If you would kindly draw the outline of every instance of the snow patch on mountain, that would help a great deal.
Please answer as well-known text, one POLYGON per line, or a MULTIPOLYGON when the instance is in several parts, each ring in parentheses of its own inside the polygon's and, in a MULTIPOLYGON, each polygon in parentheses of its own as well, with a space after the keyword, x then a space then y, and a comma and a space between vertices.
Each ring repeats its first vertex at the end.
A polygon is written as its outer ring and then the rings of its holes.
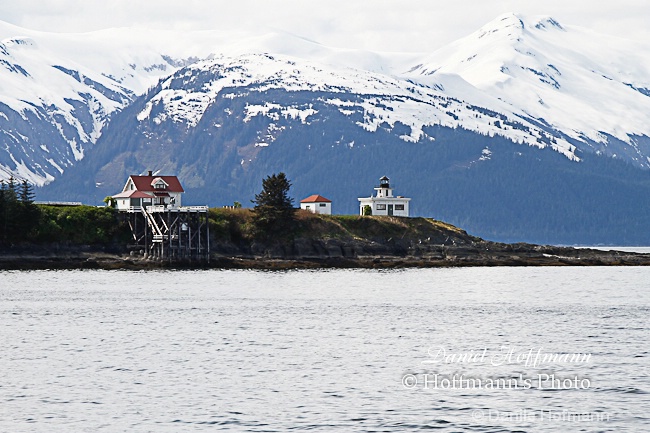
POLYGON ((302 108, 295 106, 291 106, 285 107, 279 104, 267 103, 263 105, 246 105, 246 115, 244 119, 244 123, 248 122, 253 118, 260 115, 268 117, 276 121, 280 120, 280 118, 289 119, 300 119, 302 124, 308 124, 307 118, 318 113, 318 111, 313 109, 313 105, 311 104, 307 107, 302 108))

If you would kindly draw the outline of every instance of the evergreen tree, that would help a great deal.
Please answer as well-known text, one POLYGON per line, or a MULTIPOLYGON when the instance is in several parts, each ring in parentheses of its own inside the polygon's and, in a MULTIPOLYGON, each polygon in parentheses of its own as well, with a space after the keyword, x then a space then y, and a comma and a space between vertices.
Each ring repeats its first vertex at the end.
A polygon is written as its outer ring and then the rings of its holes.
POLYGON ((8 205, 8 198, 7 185, 4 180, 0 180, 0 245, 4 244, 6 241, 7 209, 8 205))
POLYGON ((10 176, 10 177, 7 182, 7 197, 8 201, 15 202, 17 199, 17 185, 15 180, 13 176, 10 176))
POLYGON ((5 184, 3 181, 1 186, 2 202, 2 211, 0 215, 0 243, 7 245, 13 242, 17 234, 17 228, 16 223, 19 219, 19 205, 16 192, 16 183, 14 178, 10 177, 5 184))
POLYGON ((259 232, 264 235, 281 235, 290 232, 295 218, 295 209, 293 205, 293 199, 287 196, 291 185, 285 174, 281 173, 272 175, 263 180, 263 190, 255 196, 254 218, 254 223, 259 232))
POLYGON ((25 180, 21 183, 19 198, 20 202, 25 205, 32 205, 34 202, 34 197, 35 195, 33 190, 33 186, 25 180))
POLYGON ((18 202, 16 220, 15 224, 16 224, 17 231, 15 240, 22 241, 30 240, 38 225, 40 214, 39 208, 34 203, 34 197, 33 186, 24 179, 21 183, 18 194, 18 202))

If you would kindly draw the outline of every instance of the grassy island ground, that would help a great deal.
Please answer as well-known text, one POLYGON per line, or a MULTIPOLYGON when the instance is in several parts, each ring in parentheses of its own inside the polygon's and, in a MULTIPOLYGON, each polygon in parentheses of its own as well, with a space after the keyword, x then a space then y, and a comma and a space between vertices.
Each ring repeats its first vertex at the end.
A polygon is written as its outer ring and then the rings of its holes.
POLYGON ((459 241, 477 241, 481 239, 469 235, 464 231, 452 225, 429 218, 410 218, 383 216, 322 215, 300 210, 296 212, 296 220, 293 229, 269 239, 262 233, 256 233, 253 221, 253 213, 251 209, 228 209, 212 208, 209 215, 212 238, 218 242, 243 243, 264 242, 269 244, 288 242, 298 239, 356 241, 368 241, 384 243, 388 241, 425 240, 431 241, 432 236, 439 243, 459 241))
POLYGON ((319 215, 297 210, 295 220, 290 229, 271 236, 256 229, 252 209, 211 208, 209 212, 211 259, 209 263, 169 263, 146 260, 138 252, 129 250, 130 234, 128 226, 120 220, 118 212, 111 208, 86 206, 64 207, 37 205, 33 226, 7 226, 0 247, 0 269, 65 268, 111 268, 202 267, 278 269, 293 268, 343 267, 377 268, 453 266, 588 265, 649 265, 649 255, 523 244, 506 244, 486 241, 470 235, 455 226, 429 218, 410 218, 381 216, 319 215))
MULTIPOLYGON (((252 209, 210 208, 209 215, 211 242, 219 244, 230 243, 239 245, 260 242, 272 244, 285 243, 298 238, 310 238, 324 240, 370 240, 381 242, 388 240, 423 239, 433 237, 443 243, 448 238, 454 240, 480 240, 447 223, 425 218, 376 217, 341 215, 319 215, 300 210, 296 212, 296 221, 291 229, 270 239, 263 233, 255 232, 252 209)), ((120 221, 117 211, 109 207, 82 206, 58 206, 36 205, 37 217, 31 226, 8 231, 7 235, 2 243, 5 248, 22 244, 43 245, 54 243, 70 245, 118 246, 128 243, 130 235, 129 227, 120 221)))

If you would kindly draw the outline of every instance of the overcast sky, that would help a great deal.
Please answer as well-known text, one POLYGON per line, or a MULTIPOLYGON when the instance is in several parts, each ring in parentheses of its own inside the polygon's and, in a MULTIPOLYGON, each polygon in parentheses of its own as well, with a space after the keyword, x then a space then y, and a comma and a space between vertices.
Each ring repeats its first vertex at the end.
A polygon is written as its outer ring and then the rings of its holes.
POLYGON ((596 31, 642 41, 648 41, 650 18, 650 2, 646 0, 448 0, 179 0, 0 0, 0 20, 36 30, 63 32, 80 32, 110 27, 143 26, 147 27, 203 30, 208 29, 279 29, 309 38, 327 45, 381 51, 431 51, 472 32, 503 13, 514 12, 526 15, 550 15, 562 24, 586 27, 596 31))

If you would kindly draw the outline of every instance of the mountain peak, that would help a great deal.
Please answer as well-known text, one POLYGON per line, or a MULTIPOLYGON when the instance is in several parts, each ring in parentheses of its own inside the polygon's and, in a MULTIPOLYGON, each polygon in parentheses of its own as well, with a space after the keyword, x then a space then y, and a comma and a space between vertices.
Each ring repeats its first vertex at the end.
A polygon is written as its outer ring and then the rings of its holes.
POLYGON ((549 16, 538 19, 534 27, 539 30, 546 30, 553 29, 557 30, 566 31, 564 27, 557 21, 553 18, 549 16))
POLYGON ((524 20, 518 14, 512 13, 508 13, 498 17, 494 20, 488 23, 479 29, 477 33, 479 39, 481 39, 488 35, 493 34, 501 35, 506 34, 510 36, 519 36, 525 28, 524 20))
POLYGON ((480 39, 489 34, 496 34, 501 35, 506 34, 519 37, 525 30, 530 30, 534 29, 541 30, 558 30, 565 31, 565 28, 556 20, 549 16, 527 17, 520 14, 511 12, 499 16, 479 29, 478 36, 480 39))

